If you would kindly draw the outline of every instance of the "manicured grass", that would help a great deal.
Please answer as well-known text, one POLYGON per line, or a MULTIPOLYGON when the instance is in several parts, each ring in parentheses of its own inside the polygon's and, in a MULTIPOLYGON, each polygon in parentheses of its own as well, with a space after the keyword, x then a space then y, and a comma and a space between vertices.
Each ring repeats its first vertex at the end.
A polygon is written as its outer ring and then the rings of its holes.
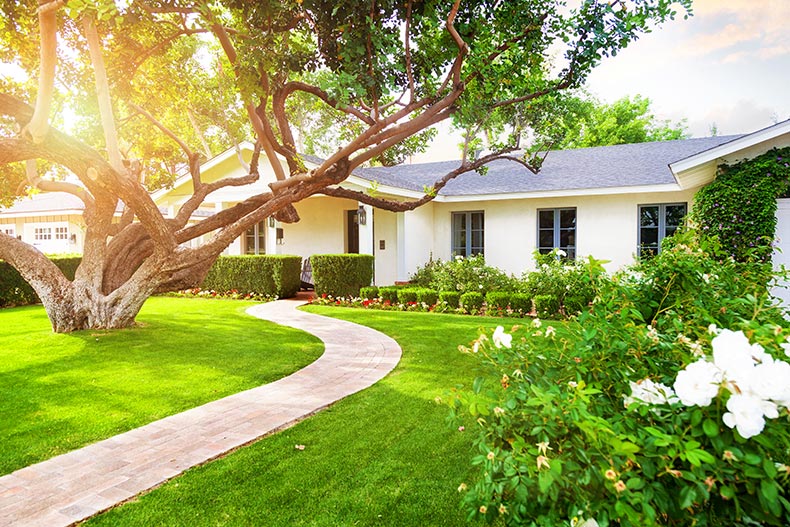
POLYGON ((138 327, 129 330, 76 332, 71 334, 53 334, 41 306, 0 310, 0 475, 5 473, 219 398, 281 378, 315 360, 324 351, 321 341, 307 334, 256 319, 243 313, 253 302, 155 297, 147 302, 138 318, 138 327))
POLYGON ((312 306, 307 310, 367 325, 394 337, 404 349, 402 361, 390 375, 369 389, 349 397, 292 428, 269 437, 213 463, 192 470, 151 493, 87 522, 91 526, 201 526, 205 525, 252 526, 336 526, 357 525, 416 526, 458 526, 466 523, 456 487, 476 474, 468 462, 474 454, 470 435, 447 424, 448 408, 434 401, 458 384, 471 384, 480 367, 476 358, 459 352, 457 346, 474 340, 480 327, 510 326, 524 321, 416 313, 388 312, 312 306), (305 445, 303 452, 294 445, 305 445))

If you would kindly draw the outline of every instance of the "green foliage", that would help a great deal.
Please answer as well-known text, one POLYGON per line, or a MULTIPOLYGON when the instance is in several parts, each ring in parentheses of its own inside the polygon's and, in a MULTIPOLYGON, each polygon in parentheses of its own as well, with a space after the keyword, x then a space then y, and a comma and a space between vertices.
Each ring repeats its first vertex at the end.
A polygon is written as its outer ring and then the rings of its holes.
POLYGON ((516 287, 516 280, 497 268, 486 265, 483 255, 476 255, 465 258, 458 256, 451 260, 446 262, 439 260, 429 262, 418 274, 422 282, 426 274, 430 276, 429 286, 439 291, 457 291, 461 293, 473 291, 483 294, 493 291, 514 291, 516 287))
MULTIPOLYGON (((0 261, 0 307, 7 307, 28 305, 39 303, 40 301, 34 290, 20 275, 13 267, 5 262, 0 261)), ((49 258, 58 266, 68 280, 73 280, 75 275, 76 270, 81 261, 81 256, 53 256, 49 258)))
POLYGON ((594 98, 573 95, 564 97, 559 96, 545 99, 537 107, 545 106, 542 111, 547 115, 540 117, 545 120, 540 129, 540 138, 554 150, 671 140, 684 139, 689 137, 683 122, 673 124, 668 121, 658 121, 650 110, 651 100, 637 95, 633 99, 627 96, 609 104, 602 103, 594 98))
POLYGON ((418 267, 414 274, 411 275, 409 282, 420 287, 431 287, 434 282, 435 271, 446 264, 440 259, 434 260, 432 256, 428 260, 423 266, 418 267))
POLYGON ((475 314, 480 312, 483 306, 484 298, 480 292, 471 291, 460 294, 459 305, 466 313, 475 314))
POLYGON ((543 318, 556 318, 560 313, 560 304, 556 296, 540 294, 534 297, 535 310, 538 317, 543 318))
POLYGON ((209 271, 201 286, 204 289, 219 291, 237 291, 241 293, 255 293, 282 298, 288 298, 293 296, 298 292, 301 285, 301 257, 289 255, 245 255, 241 256, 220 256, 209 271))
POLYGON ((372 255, 356 254, 324 254, 311 256, 311 262, 316 294, 321 295, 330 295, 335 297, 346 296, 355 297, 359 295, 360 288, 368 286, 372 283, 374 258, 372 255))
POLYGON ((492 291, 486 294, 485 299, 488 310, 494 308, 499 310, 503 310, 507 309, 510 304, 511 293, 505 292, 492 291))
POLYGON ((460 298, 461 294, 456 291, 439 291, 439 301, 447 304, 451 308, 456 309, 460 307, 460 298))
POLYGON ((595 291, 595 302, 574 321, 553 328, 535 321, 531 327, 511 330, 481 336, 469 350, 492 368, 489 374, 475 381, 472 389, 459 391, 452 404, 453 414, 478 419, 477 453, 471 462, 480 472, 464 498, 470 518, 501 518, 505 524, 539 526, 576 525, 594 519, 600 527, 783 525, 790 523, 789 481, 790 441, 787 410, 767 421, 761 434, 746 439, 722 421, 730 391, 723 388, 710 406, 632 403, 625 409, 623 401, 647 381, 672 386, 680 369, 710 353, 715 326, 742 331, 776 360, 786 359, 784 347, 790 345, 790 324, 772 304, 763 280, 770 267, 758 262, 741 263, 715 257, 716 248, 693 232, 679 233, 657 257, 608 278, 593 261, 587 263, 590 287, 595 291))
POLYGON ((557 249, 544 256, 536 251, 534 255, 537 266, 537 270, 525 274, 520 285, 522 291, 534 298, 536 303, 536 309, 540 310, 537 297, 541 297, 540 303, 553 316, 557 314, 562 310, 568 316, 576 314, 584 308, 592 301, 594 294, 589 273, 591 260, 587 262, 570 261, 563 257, 557 249))
POLYGON ((439 296, 438 292, 432 289, 426 288, 418 288, 417 291, 417 302, 429 306, 433 306, 438 302, 439 296))
POLYGON ((417 301, 417 290, 413 288, 401 288, 397 290, 397 297, 399 302, 403 304, 416 303, 417 301))
POLYGON ((532 311, 532 297, 525 293, 514 293, 510 295, 510 306, 513 312, 523 315, 528 314, 532 311))
POLYGON ((753 257, 769 259, 772 253, 776 227, 776 199, 790 187, 790 148, 772 150, 753 159, 739 162, 732 165, 720 165, 716 179, 696 193, 691 217, 706 235, 717 236, 722 246, 728 248, 728 255, 740 261, 753 257))
POLYGON ((398 302, 398 292, 399 288, 392 286, 387 287, 379 287, 379 294, 383 302, 388 302, 394 304, 398 302))
POLYGON ((375 286, 371 286, 365 287, 360 288, 360 296, 361 298, 370 300, 378 298, 379 294, 379 288, 375 286))

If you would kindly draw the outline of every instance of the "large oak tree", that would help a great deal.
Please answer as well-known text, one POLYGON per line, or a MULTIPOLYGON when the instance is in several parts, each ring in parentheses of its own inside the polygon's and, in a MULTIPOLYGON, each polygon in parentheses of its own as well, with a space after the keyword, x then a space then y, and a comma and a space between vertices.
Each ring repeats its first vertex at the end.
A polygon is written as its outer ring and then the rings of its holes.
POLYGON ((69 192, 84 201, 86 230, 83 261, 71 282, 41 252, 17 239, 0 233, 0 257, 12 264, 37 291, 56 331, 129 326, 148 295, 198 284, 218 255, 247 228, 272 215, 285 222, 299 221, 293 204, 315 193, 350 198, 389 210, 408 211, 429 201, 450 179, 504 157, 537 172, 531 157, 519 154, 531 104, 544 96, 580 86, 592 68, 656 25, 675 16, 675 5, 688 12, 691 0, 579 0, 571 7, 560 0, 284 0, 131 0, 126 2, 73 0, 3 1, 0 40, 3 61, 29 73, 18 81, 0 80, 0 179, 5 199, 32 189, 69 192), (483 156, 465 155, 457 169, 440 178, 422 199, 400 203, 339 187, 355 168, 376 160, 397 158, 399 145, 419 144, 419 134, 448 119, 474 134, 496 131, 495 149, 483 156), (319 167, 307 170, 299 155, 293 122, 304 119, 310 105, 322 107, 344 127, 343 142, 319 167), (201 160, 219 146, 247 138, 255 140, 256 152, 248 175, 203 183, 200 172, 201 160), (209 193, 224 187, 245 185, 257 180, 258 156, 264 156, 277 177, 268 190, 193 224, 190 219, 209 193), (195 192, 172 217, 163 216, 148 192, 179 168, 191 175, 195 192), (195 249, 184 243, 208 234, 208 241, 195 249))

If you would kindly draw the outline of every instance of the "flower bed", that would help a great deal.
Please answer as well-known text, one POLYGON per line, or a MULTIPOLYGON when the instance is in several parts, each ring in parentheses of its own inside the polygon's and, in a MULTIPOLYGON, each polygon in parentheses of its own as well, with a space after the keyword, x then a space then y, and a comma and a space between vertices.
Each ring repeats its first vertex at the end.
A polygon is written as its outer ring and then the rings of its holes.
POLYGON ((269 302, 277 299, 277 297, 261 293, 252 292, 242 293, 234 289, 227 291, 216 291, 212 289, 193 288, 174 292, 166 293, 166 296, 170 296, 192 298, 215 298, 228 299, 247 300, 259 302, 269 302))

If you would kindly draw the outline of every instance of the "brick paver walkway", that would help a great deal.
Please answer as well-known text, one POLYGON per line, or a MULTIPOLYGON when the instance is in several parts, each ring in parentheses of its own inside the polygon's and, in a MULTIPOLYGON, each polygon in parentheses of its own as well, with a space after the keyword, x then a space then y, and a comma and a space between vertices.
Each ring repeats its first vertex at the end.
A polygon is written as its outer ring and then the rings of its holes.
POLYGON ((0 526, 67 526, 87 518, 159 485, 190 468, 215 458, 266 435, 289 426, 342 398, 374 384, 394 368, 400 359, 401 349, 394 340, 374 330, 348 322, 297 311, 300 301, 285 300, 254 306, 247 311, 255 316, 306 331, 320 338, 325 343, 325 352, 318 360, 286 378, 218 400, 0 477, 0 526))

